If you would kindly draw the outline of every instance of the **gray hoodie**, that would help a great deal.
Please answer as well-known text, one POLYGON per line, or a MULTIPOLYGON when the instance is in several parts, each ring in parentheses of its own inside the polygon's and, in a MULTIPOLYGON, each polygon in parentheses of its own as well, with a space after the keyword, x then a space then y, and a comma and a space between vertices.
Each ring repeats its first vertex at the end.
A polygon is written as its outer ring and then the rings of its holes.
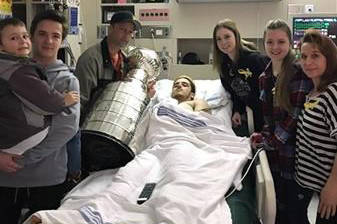
MULTIPOLYGON (((60 184, 65 180, 67 172, 67 161, 66 144, 76 133, 78 129, 80 112, 80 104, 76 104, 76 105, 69 107, 71 113, 62 112, 52 117, 52 123, 47 136, 39 145, 27 151, 23 155, 23 159, 18 162, 24 166, 22 169, 15 173, 10 174, 0 171, 0 186, 7 187, 26 187, 47 186, 60 184)), ((69 91, 79 91, 79 84, 77 79, 69 70, 69 69, 62 61, 58 60, 53 64, 49 65, 46 69, 48 83, 53 87, 60 92, 69 91)))
POLYGON ((43 136, 37 137, 33 135, 43 132, 50 124, 50 117, 45 115, 52 115, 60 112, 65 109, 64 100, 64 96, 50 87, 47 82, 46 77, 42 68, 28 58, 17 57, 8 54, 0 53, 0 105, 7 105, 0 108, 0 150, 15 148, 28 149, 36 145, 43 140, 43 136))

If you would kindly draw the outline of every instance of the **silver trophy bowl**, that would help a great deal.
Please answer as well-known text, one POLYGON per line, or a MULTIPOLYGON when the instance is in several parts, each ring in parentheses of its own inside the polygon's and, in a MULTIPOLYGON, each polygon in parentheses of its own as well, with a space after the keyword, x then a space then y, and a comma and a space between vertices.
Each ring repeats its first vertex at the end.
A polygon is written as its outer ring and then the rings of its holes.
POLYGON ((140 48, 135 48, 129 51, 128 58, 130 58, 130 62, 133 69, 128 72, 124 81, 112 82, 105 86, 104 90, 93 105, 88 115, 85 120, 81 130, 82 140, 82 153, 83 159, 86 163, 86 170, 93 171, 124 166, 128 162, 134 158, 136 151, 128 145, 133 137, 141 116, 148 103, 149 99, 147 95, 147 84, 149 80, 154 80, 158 77, 162 70, 161 62, 156 52, 148 49, 140 48))

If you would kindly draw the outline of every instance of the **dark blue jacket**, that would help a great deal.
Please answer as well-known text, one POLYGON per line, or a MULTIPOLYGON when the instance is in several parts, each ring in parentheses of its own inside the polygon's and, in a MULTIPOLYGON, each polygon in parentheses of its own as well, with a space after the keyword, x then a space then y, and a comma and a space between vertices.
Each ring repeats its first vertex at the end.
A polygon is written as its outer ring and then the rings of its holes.
POLYGON ((256 131, 261 131, 263 124, 263 118, 261 102, 259 100, 259 77, 265 69, 266 66, 269 60, 267 57, 262 55, 258 52, 252 52, 245 50, 241 50, 239 58, 237 63, 233 63, 231 59, 225 54, 223 54, 223 61, 221 67, 221 71, 220 78, 223 86, 231 95, 233 103, 233 112, 238 112, 244 115, 246 106, 248 106, 252 109, 254 118, 254 126, 256 131))

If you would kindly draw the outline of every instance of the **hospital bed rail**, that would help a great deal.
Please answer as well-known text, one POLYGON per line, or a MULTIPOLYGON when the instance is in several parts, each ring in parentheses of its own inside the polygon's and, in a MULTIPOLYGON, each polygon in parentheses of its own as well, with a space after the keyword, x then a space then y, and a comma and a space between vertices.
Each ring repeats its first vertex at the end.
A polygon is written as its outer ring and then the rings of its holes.
MULTIPOLYGON (((270 169, 267 156, 265 150, 259 150, 255 153, 259 156, 255 166, 256 170, 256 186, 257 208, 257 214, 261 224, 274 224, 276 216, 276 197, 275 192, 274 183, 270 169)), ((252 134, 254 130, 253 113, 250 107, 246 107, 248 127, 249 134, 252 134)))

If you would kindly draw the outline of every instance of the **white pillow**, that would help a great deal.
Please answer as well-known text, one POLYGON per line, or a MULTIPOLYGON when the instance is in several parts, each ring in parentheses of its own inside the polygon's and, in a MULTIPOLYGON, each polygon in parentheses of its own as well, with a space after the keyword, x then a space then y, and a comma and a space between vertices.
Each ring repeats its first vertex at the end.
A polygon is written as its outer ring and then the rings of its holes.
MULTIPOLYGON (((232 127, 231 119, 232 113, 232 102, 230 98, 230 94, 224 89, 219 79, 215 80, 194 80, 196 87, 196 99, 203 99, 207 101, 211 109, 211 114, 215 116, 219 119, 223 121, 223 123, 227 128, 231 129, 232 127)), ((155 86, 156 92, 156 99, 160 102, 164 100, 172 99, 171 96, 173 81, 167 79, 164 79, 157 81, 155 86)))
MULTIPOLYGON (((194 80, 194 82, 196 86, 196 94, 195 98, 198 99, 202 99, 206 101, 209 105, 211 109, 216 108, 220 106, 224 106, 228 103, 230 102, 230 94, 226 91, 224 89, 219 79, 215 79, 217 80, 194 80)), ((157 99, 160 101, 164 100, 171 97, 171 96, 173 81, 168 79, 164 79, 157 81, 157 82, 155 86, 157 99)))

